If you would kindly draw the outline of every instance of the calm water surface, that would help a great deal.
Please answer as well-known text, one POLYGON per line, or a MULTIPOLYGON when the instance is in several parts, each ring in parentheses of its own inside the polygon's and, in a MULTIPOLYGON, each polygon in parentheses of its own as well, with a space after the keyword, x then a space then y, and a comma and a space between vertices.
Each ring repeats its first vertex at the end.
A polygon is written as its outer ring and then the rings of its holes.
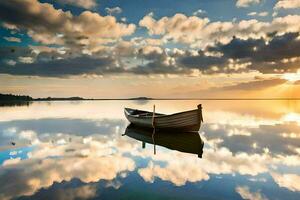
POLYGON ((27 106, 7 107, 0 107, 0 199, 68 199, 169 199, 255 199, 259 200, 274 199, 300 199, 300 101, 89 101, 79 102, 36 102, 27 106), (197 135, 170 137, 171 133, 157 140, 156 155, 149 134, 139 136, 130 134, 124 135, 128 124, 123 113, 123 107, 135 107, 150 110, 155 103, 157 112, 169 113, 196 108, 199 103, 203 104, 204 123, 197 135), (180 152, 186 149, 198 149, 200 138, 204 143, 202 159, 198 157, 197 152, 180 152))

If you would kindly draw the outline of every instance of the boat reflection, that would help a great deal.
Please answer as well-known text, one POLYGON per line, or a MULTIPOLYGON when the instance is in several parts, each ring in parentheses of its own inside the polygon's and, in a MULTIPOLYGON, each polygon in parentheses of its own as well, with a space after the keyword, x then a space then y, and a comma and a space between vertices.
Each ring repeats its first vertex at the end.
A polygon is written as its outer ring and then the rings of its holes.
POLYGON ((132 138, 137 140, 142 141, 142 148, 146 148, 146 143, 154 144, 154 155, 156 152, 155 145, 162 146, 172 150, 176 150, 181 152, 195 154, 200 158, 202 158, 203 150, 204 143, 200 136, 198 132, 179 132, 163 131, 159 131, 148 128, 144 128, 136 126, 131 124, 127 126, 124 134, 132 138))

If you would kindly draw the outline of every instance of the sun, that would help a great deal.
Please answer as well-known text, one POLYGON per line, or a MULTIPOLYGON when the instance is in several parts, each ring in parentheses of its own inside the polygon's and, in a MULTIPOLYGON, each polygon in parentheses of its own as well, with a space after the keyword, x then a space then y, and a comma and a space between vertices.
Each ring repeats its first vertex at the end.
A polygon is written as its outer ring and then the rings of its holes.
POLYGON ((283 78, 288 81, 293 82, 300 80, 300 70, 299 70, 295 73, 287 73, 283 74, 283 78))

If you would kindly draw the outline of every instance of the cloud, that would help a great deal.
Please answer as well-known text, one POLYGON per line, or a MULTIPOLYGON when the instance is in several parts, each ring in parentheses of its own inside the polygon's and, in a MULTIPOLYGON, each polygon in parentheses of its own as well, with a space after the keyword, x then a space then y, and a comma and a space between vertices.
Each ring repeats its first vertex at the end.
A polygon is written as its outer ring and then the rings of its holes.
POLYGON ((236 5, 238 7, 249 7, 250 5, 259 4, 261 0, 237 0, 236 5))
MULTIPOLYGON (((217 43, 227 44, 231 41, 233 37, 246 40, 247 39, 258 39, 262 38, 266 39, 270 33, 276 33, 276 35, 282 35, 286 33, 299 33, 300 27, 299 23, 295 22, 300 20, 300 16, 296 15, 288 15, 284 17, 279 17, 275 18, 270 22, 259 21, 255 19, 238 21, 237 22, 227 21, 218 21, 212 22, 207 18, 201 18, 194 16, 189 17, 182 14, 176 14, 171 17, 163 17, 158 20, 154 19, 152 15, 147 15, 139 22, 139 26, 147 28, 150 35, 159 35, 165 43, 170 42, 188 44, 194 48, 199 48, 203 49, 208 46, 217 43)), ((262 13, 264 16, 266 13, 262 13)))
POLYGON ((58 3, 63 4, 71 5, 84 8, 87 9, 91 9, 96 7, 97 5, 97 4, 96 0, 56 0, 58 3))
POLYGON ((0 73, 7 74, 17 75, 34 76, 60 77, 64 77, 74 75, 90 74, 101 75, 109 73, 117 73, 124 72, 124 69, 116 66, 113 59, 109 57, 96 58, 89 56, 83 56, 79 57, 62 59, 59 59, 51 61, 43 62, 45 61, 40 61, 32 63, 21 63, 15 64, 13 68, 9 68, 5 66, 0 67, 0 73))
POLYGON ((239 195, 244 199, 251 200, 267 200, 269 199, 265 197, 265 196, 260 193, 260 191, 252 192, 250 190, 248 186, 239 186, 235 188, 236 192, 240 194, 239 195))
POLYGON ((295 58, 300 57, 300 48, 299 33, 287 33, 280 36, 275 36, 269 35, 272 37, 268 40, 260 39, 249 39, 245 40, 237 38, 233 38, 230 43, 224 45, 222 44, 217 45, 214 47, 209 47, 209 51, 215 51, 220 53, 226 58, 231 59, 238 60, 252 63, 246 68, 256 70, 263 73, 280 73, 292 71, 293 72, 297 71, 299 63, 296 58, 293 63, 289 58, 295 58))
POLYGON ((22 1, 16 0, 10 1, 2 1, 0 4, 0 19, 6 23, 14 26, 17 28, 26 30, 28 35, 38 42, 45 44, 55 44, 75 47, 82 49, 82 44, 86 48, 92 48, 96 45, 102 45, 120 38, 124 36, 131 35, 135 30, 135 24, 130 24, 118 23, 115 17, 109 16, 102 16, 97 13, 86 11, 77 16, 73 15, 70 11, 64 11, 59 9, 55 9, 51 4, 45 3, 41 3, 36 0, 26 0, 22 1))
MULTIPOLYGON (((107 47, 94 52, 87 51, 79 52, 75 49, 60 48, 54 49, 10 47, 4 48, 0 51, 4 65, 0 66, 0 73, 18 75, 60 77, 72 76, 85 74, 92 75, 99 75, 125 73, 149 75, 154 74, 191 74, 196 71, 203 74, 231 73, 248 72, 255 71, 266 74, 271 73, 277 73, 296 72, 300 63, 300 46, 299 33, 288 33, 281 35, 277 35, 277 33, 269 33, 267 38, 251 39, 253 38, 244 39, 233 37, 229 43, 225 44, 221 43, 217 43, 202 50, 192 50, 168 49, 160 46, 162 40, 149 38, 142 41, 136 37, 132 42, 126 41, 120 41, 113 46, 107 47), (133 58, 137 58, 133 63, 129 60, 133 58), (11 63, 15 67, 9 67, 11 63)), ((248 84, 251 88, 261 86, 265 84, 268 87, 281 84, 285 80, 260 80, 248 84)), ((238 87, 247 87, 247 84, 243 84, 238 87)), ((231 86, 227 89, 238 89, 231 86)))
POLYGON ((153 35, 165 35, 166 39, 171 39, 177 41, 181 41, 185 43, 188 43, 193 42, 193 36, 196 37, 195 34, 199 33, 209 21, 208 17, 203 19, 195 16, 188 17, 182 14, 176 14, 172 17, 164 17, 157 21, 150 15, 145 16, 141 21, 140 19, 139 25, 148 29, 150 34, 153 35))
POLYGON ((300 8, 300 1, 298 0, 279 0, 275 5, 274 9, 291 9, 300 8))
POLYGON ((287 174, 271 173, 272 176, 275 182, 281 187, 283 187, 295 192, 296 191, 300 191, 300 176, 296 174, 287 174))
POLYGON ((246 15, 251 16, 257 16, 264 17, 268 15, 268 12, 258 12, 260 13, 255 12, 251 12, 246 15))
POLYGON ((201 9, 196 10, 198 11, 193 12, 193 15, 198 16, 202 16, 206 14, 206 11, 201 9))
POLYGON ((142 64, 130 69, 129 72, 137 74, 144 74, 148 75, 155 74, 181 74, 188 73, 191 71, 187 68, 180 68, 182 67, 176 65, 174 58, 170 55, 168 55, 166 51, 163 49, 157 46, 144 46, 138 50, 138 57, 141 58, 142 62, 146 59, 146 64, 142 63, 142 64))
MULTIPOLYGON (((290 15, 275 18, 269 22, 254 19, 237 21, 210 21, 207 17, 189 16, 178 13, 173 16, 154 19, 153 14, 148 14, 139 21, 139 25, 146 28, 150 37, 146 38, 135 38, 127 39, 126 36, 131 36, 135 31, 136 25, 120 22, 113 16, 102 16, 96 12, 84 11, 77 15, 70 12, 58 9, 47 3, 41 3, 36 0, 13 0, 0 2, 0 18, 6 28, 25 31, 35 41, 41 43, 39 47, 5 47, 0 50, 1 62, 0 73, 16 75, 62 77, 84 75, 98 75, 122 73, 141 74, 147 75, 156 74, 209 74, 250 72, 255 71, 263 73, 283 73, 296 71, 300 63, 298 50, 300 46, 299 39, 300 24, 299 26, 300 15, 290 15), (188 45, 192 48, 178 49, 164 47, 168 45, 188 45), (43 48, 48 45, 52 47, 43 48)), ((111 15, 120 13, 123 9, 117 7, 105 9, 111 15)), ((267 12, 258 13, 254 12, 249 15, 266 16, 267 12)), ((252 3, 249 1, 242 1, 247 5, 252 3)), ((195 14, 203 13, 205 11, 199 10, 195 14)), ((69 3, 74 1, 63 1, 69 3)))
POLYGON ((4 39, 10 42, 16 42, 20 43, 21 41, 21 39, 20 38, 12 37, 3 37, 4 39))
POLYGON ((109 15, 120 14, 122 11, 123 10, 119 7, 115 7, 111 8, 105 8, 105 10, 109 15))
MULTIPOLYGON (((186 51, 184 54, 176 56, 175 60, 178 66, 185 68, 198 69, 203 73, 211 74, 214 73, 225 73, 242 72, 254 70, 263 73, 273 73, 296 72, 298 69, 300 63, 298 57, 300 57, 300 48, 299 33, 288 33, 278 36, 274 36, 274 34, 269 34, 269 39, 259 38, 261 39, 242 39, 235 37, 232 38, 230 42, 226 44, 218 43, 212 46, 207 47, 204 51, 200 50, 198 52, 186 51)), ((266 80, 260 83, 256 82, 257 87, 259 85, 271 83, 271 81, 266 81, 266 80)), ((283 83, 283 80, 277 80, 278 84, 283 83)))

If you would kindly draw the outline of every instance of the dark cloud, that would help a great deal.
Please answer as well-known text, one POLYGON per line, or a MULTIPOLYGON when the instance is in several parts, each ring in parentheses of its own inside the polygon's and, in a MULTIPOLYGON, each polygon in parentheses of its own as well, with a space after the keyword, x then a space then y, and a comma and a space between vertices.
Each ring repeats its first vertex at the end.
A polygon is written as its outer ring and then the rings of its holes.
POLYGON ((225 65, 223 64, 227 61, 222 57, 206 56, 202 50, 198 51, 198 55, 193 55, 189 52, 185 52, 185 55, 181 56, 177 59, 179 65, 189 68, 197 68, 204 71, 208 69, 209 67, 216 66, 225 65))
POLYGON ((124 69, 115 66, 114 59, 110 57, 94 58, 90 56, 83 56, 79 57, 61 59, 57 59, 45 62, 43 61, 39 61, 32 63, 19 63, 14 66, 0 66, 0 73, 16 75, 38 76, 61 77, 73 75, 90 74, 95 74, 100 75, 108 73, 117 73, 124 72, 124 69))
MULTIPOLYGON (((285 72, 292 71, 296 71, 299 66, 299 62, 282 62, 283 59, 288 59, 300 56, 300 46, 299 33, 287 33, 280 36, 275 36, 268 41, 265 39, 252 39, 244 40, 237 38, 233 38, 230 43, 225 45, 219 44, 213 47, 208 48, 208 51, 216 51, 222 53, 226 59, 239 59, 248 62, 252 63, 249 67, 249 69, 257 70, 263 73, 285 72)), ((272 34, 269 34, 269 38, 273 36, 272 34)))
POLYGON ((190 72, 189 69, 184 68, 180 68, 176 66, 172 65, 167 65, 162 62, 160 62, 159 60, 157 61, 150 62, 145 65, 140 65, 131 69, 129 72, 136 74, 146 75, 157 74, 186 74, 190 72))
POLYGON ((1 47, 0 50, 0 62, 1 62, 12 59, 13 60, 19 59, 17 58, 19 57, 29 57, 34 56, 31 49, 27 47, 11 46, 7 46, 5 47, 1 47))
POLYGON ((205 51, 199 50, 196 55, 188 51, 181 55, 176 56, 177 65, 184 68, 197 69, 207 74, 216 73, 229 73, 256 70, 262 73, 274 73, 295 72, 299 67, 300 61, 294 58, 300 57, 300 46, 299 33, 287 33, 280 36, 269 33, 267 39, 262 38, 260 39, 252 39, 250 38, 246 40, 234 37, 228 44, 224 44, 218 43, 214 46, 209 46, 205 51))

